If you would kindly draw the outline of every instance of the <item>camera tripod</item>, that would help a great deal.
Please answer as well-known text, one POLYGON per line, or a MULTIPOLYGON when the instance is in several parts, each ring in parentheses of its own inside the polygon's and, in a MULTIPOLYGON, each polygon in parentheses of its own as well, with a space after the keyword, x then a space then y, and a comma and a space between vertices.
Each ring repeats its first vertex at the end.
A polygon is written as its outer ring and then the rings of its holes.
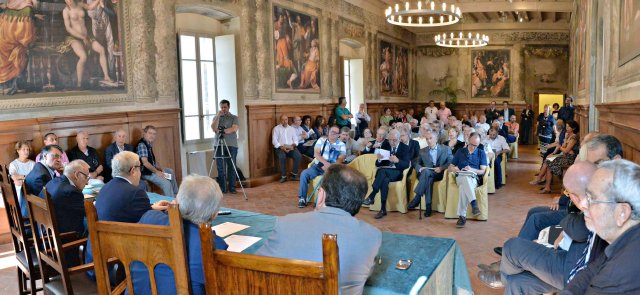
MULTIPOLYGON (((229 176, 227 174, 228 171, 227 162, 225 159, 229 159, 232 165, 233 170, 237 177, 237 181, 239 181, 240 185, 245 201, 248 201, 248 199, 241 180, 238 172, 236 164, 231 154, 228 146, 224 137, 223 130, 219 134, 218 142, 214 149, 213 160, 210 167, 209 174, 210 178, 214 165, 218 160, 222 160, 223 169, 225 176, 229 176), (219 149, 222 149, 220 157, 218 154, 219 149)), ((223 184, 225 187, 227 184, 227 180, 223 179, 224 183, 223 184)), ((219 174, 218 177, 222 178, 219 174)), ((232 188, 230 186, 229 190, 232 188)), ((235 185, 235 183, 231 185, 235 185)))

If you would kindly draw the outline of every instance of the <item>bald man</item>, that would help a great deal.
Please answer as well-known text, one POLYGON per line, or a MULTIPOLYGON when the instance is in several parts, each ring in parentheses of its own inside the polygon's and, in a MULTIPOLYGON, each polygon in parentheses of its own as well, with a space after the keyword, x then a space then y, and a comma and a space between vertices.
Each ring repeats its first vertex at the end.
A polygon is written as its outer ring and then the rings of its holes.
MULTIPOLYGON (((504 294, 536 294, 558 292, 565 287, 574 273, 573 269, 582 256, 589 243, 589 231, 585 225, 584 214, 580 211, 569 213, 560 223, 563 231, 554 244, 552 249, 528 239, 518 237, 510 239, 504 244, 503 257, 500 264, 500 272, 489 270, 483 270, 477 275, 483 283, 495 288, 504 286, 506 288, 504 294)), ((563 180, 563 184, 567 190, 572 202, 579 204, 586 196, 586 190, 590 180, 596 169, 595 165, 589 162, 578 161, 568 169, 563 180)))
POLYGON ((299 139, 295 129, 289 125, 287 116, 283 114, 280 117, 280 123, 273 128, 272 133, 272 143, 279 162, 281 174, 280 183, 287 181, 286 166, 286 158, 291 158, 294 160, 294 164, 292 168, 292 180, 298 180, 298 171, 301 159, 301 154, 297 148, 296 149, 299 139))
POLYGON ((102 175, 104 169, 101 163, 98 155, 96 149, 88 146, 89 140, 89 136, 88 132, 84 131, 78 131, 76 137, 77 145, 68 152, 68 156, 70 161, 81 159, 89 165, 90 179, 96 179, 101 181, 105 181, 102 175))
POLYGON ((105 171, 103 174, 106 183, 107 182, 112 179, 112 174, 111 176, 112 168, 112 160, 114 156, 120 152, 125 151, 135 152, 133 146, 127 143, 127 132, 123 129, 119 129, 113 133, 113 138, 114 142, 108 146, 105 151, 105 171))

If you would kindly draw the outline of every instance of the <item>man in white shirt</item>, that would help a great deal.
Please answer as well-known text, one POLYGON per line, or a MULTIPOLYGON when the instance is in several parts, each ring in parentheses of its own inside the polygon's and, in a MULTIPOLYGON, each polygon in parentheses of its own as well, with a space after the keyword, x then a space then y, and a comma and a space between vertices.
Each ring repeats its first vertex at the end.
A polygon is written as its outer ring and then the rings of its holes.
POLYGON ((294 164, 292 168, 292 180, 296 180, 298 178, 297 174, 301 159, 301 155, 297 148, 297 146, 299 139, 294 128, 288 125, 288 117, 285 115, 280 115, 280 124, 274 127, 272 133, 272 143, 279 161, 281 175, 280 182, 282 183, 287 180, 286 167, 286 158, 291 158, 294 160, 294 164))
POLYGON ((493 151, 495 155, 494 169, 495 171, 494 175, 495 183, 495 188, 498 189, 502 186, 502 169, 501 167, 502 155, 510 152, 509 146, 506 140, 502 135, 498 135, 498 130, 494 128, 491 128, 488 133, 488 137, 486 140, 486 142, 490 147, 493 151))
POLYGON ((295 115, 294 120, 294 121, 291 127, 294 128, 297 140, 297 148, 300 152, 302 154, 306 154, 306 150, 308 147, 304 146, 305 140, 309 138, 311 132, 313 132, 310 128, 310 132, 307 132, 301 127, 302 121, 301 117, 295 115))
POLYGON ((487 119, 486 115, 482 114, 484 115, 480 115, 479 122, 476 124, 475 129, 479 129, 479 127, 482 128, 486 133, 490 128, 491 126, 487 123, 487 119))
POLYGON ((336 163, 340 164, 343 163, 346 155, 346 147, 344 142, 339 139, 340 129, 336 126, 334 126, 329 129, 328 136, 317 141, 314 147, 314 154, 315 158, 312 166, 302 172, 300 182, 300 187, 298 197, 298 207, 303 209, 306 205, 306 199, 308 188, 308 183, 316 177, 322 175, 332 164, 336 163))
POLYGON ((439 108, 435 107, 435 103, 432 99, 430 102, 429 100, 429 106, 425 108, 425 111, 424 116, 426 119, 427 123, 431 123, 438 119, 437 115, 438 111, 438 109, 439 108))

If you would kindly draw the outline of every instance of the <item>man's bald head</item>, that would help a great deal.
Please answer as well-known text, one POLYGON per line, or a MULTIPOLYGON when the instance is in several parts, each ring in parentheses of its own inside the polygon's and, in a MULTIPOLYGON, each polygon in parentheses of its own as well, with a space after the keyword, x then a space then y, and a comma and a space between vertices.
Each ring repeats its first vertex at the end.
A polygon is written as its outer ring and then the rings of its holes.
MULTIPOLYGON (((576 161, 573 165, 568 168, 563 179, 563 184, 565 188, 569 191, 569 196, 574 203, 579 205, 582 198, 586 198, 586 189, 591 178, 597 168, 593 163, 586 161, 576 161)), ((581 210, 584 208, 580 208, 581 210)))

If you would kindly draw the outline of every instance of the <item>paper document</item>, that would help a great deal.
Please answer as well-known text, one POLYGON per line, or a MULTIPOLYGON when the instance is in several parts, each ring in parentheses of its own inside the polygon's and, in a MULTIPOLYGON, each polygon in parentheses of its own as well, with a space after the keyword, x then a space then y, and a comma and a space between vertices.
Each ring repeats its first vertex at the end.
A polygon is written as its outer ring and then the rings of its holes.
POLYGON ((164 177, 168 180, 171 180, 172 178, 171 174, 167 173, 164 173, 164 177))
POLYGON ((225 222, 223 223, 212 227, 212 230, 214 230, 217 236, 221 237, 225 237, 232 234, 240 231, 250 227, 250 226, 246 225, 229 222, 225 222))
POLYGON ((312 140, 310 140, 306 142, 303 145, 303 146, 310 147, 315 145, 316 141, 312 140))
POLYGON ((459 175, 470 176, 476 176, 478 175, 474 172, 472 171, 462 171, 462 170, 456 173, 459 175))
POLYGON ((262 239, 258 237, 249 236, 237 235, 231 235, 223 240, 229 245, 227 251, 236 252, 241 252, 248 248, 260 240, 262 239))
POLYGON ((390 151, 389 150, 381 149, 376 149, 375 152, 375 154, 379 154, 383 156, 382 157, 380 160, 389 160, 390 155, 390 151))
POLYGON ((548 161, 552 162, 560 155, 554 155, 552 156, 547 156, 546 160, 550 160, 548 161))

